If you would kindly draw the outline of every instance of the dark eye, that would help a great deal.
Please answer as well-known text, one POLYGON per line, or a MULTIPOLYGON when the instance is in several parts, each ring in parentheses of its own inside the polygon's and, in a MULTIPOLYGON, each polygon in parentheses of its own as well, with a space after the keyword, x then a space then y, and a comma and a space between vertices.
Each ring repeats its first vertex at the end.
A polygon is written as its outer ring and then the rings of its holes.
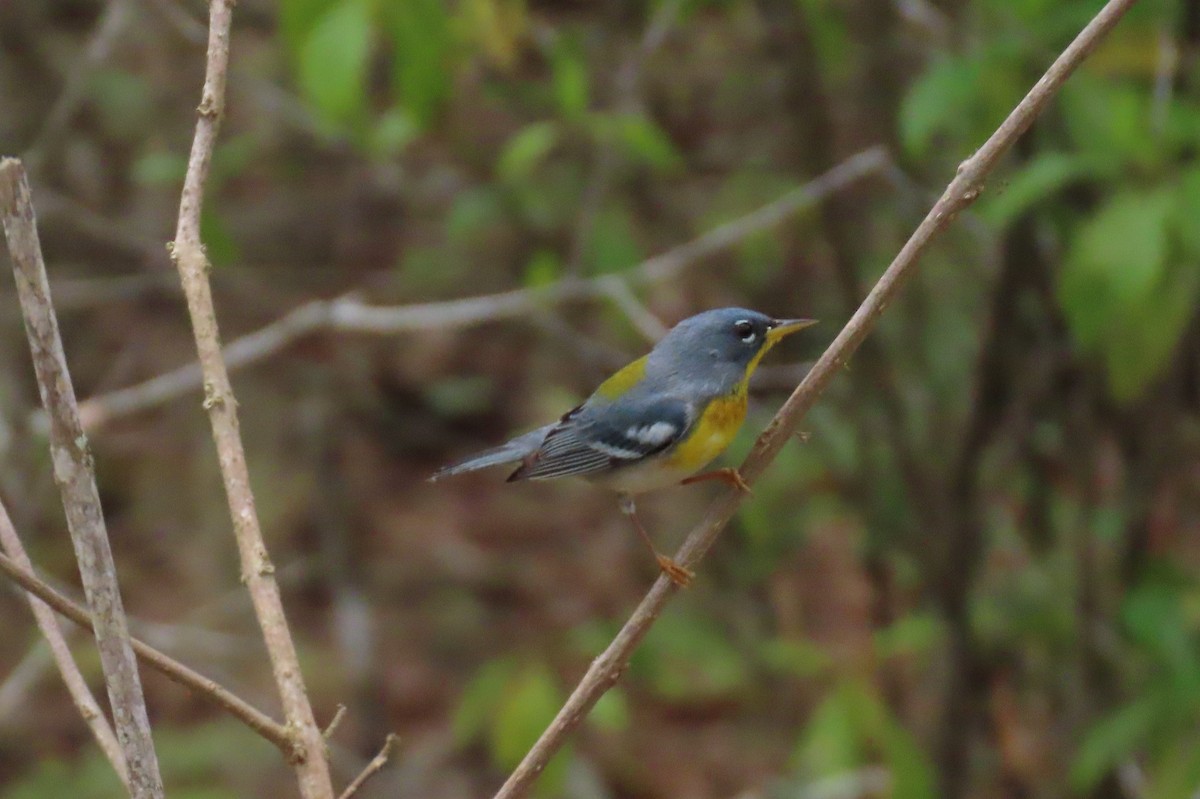
POLYGON ((747 320, 739 320, 734 325, 734 331, 743 342, 748 343, 754 342, 756 338, 756 333, 751 322, 747 320))

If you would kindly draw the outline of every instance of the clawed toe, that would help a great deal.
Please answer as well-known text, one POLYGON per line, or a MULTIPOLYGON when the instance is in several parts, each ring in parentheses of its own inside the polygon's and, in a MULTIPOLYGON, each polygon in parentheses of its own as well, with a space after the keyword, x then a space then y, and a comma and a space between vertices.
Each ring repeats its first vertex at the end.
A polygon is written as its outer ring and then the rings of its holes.
POLYGON ((726 467, 717 470, 692 476, 680 481, 683 486, 711 480, 719 481, 730 485, 747 494, 753 493, 751 488, 736 468, 726 467))

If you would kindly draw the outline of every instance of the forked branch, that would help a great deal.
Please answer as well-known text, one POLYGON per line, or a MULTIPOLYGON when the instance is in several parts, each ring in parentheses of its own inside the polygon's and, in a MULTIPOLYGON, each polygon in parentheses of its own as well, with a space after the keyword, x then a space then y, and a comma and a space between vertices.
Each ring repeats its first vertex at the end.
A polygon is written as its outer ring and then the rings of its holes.
POLYGON ((204 408, 208 411, 241 564, 241 568, 263 636, 286 720, 298 755, 293 761, 302 796, 306 799, 333 799, 333 790, 322 736, 307 695, 295 646, 289 631, 278 586, 261 531, 239 429, 237 405, 222 354, 217 321, 208 276, 209 264, 200 235, 200 216, 211 159, 224 108, 233 0, 211 0, 206 69, 196 128, 181 196, 176 235, 170 247, 184 290, 204 381, 204 408))

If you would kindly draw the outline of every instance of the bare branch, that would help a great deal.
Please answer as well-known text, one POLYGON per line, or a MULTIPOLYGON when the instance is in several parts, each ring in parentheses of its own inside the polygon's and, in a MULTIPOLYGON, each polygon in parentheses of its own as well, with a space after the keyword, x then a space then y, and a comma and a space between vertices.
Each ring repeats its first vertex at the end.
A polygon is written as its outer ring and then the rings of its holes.
POLYGON ((272 564, 262 536, 239 429, 237 405, 222 355, 218 327, 208 276, 210 266, 200 236, 200 217, 208 171, 224 107, 233 0, 211 0, 206 70, 195 133, 182 191, 176 234, 171 250, 187 301, 205 387, 204 407, 208 411, 241 563, 242 573, 263 635, 288 728, 301 755, 293 759, 301 794, 306 799, 331 799, 333 792, 323 740, 307 695, 294 642, 290 634, 272 564))
MULTIPOLYGON (((985 180, 1017 138, 1024 133, 1067 78, 1137 0, 1110 0, 1067 48, 981 148, 959 167, 958 173, 840 333, 762 433, 739 470, 748 483, 756 479, 777 456, 802 419, 864 339, 936 236, 981 195, 985 180)), ((600 697, 615 684, 627 666, 630 655, 649 630, 677 588, 668 577, 661 575, 609 646, 595 659, 561 710, 496 795, 496 799, 515 799, 526 795, 539 774, 600 697)), ((674 559, 685 568, 694 569, 743 501, 745 493, 731 489, 715 501, 704 518, 688 536, 674 559)))
MULTIPOLYGON (((55 615, 47 605, 31 595, 26 595, 38 626, 49 647, 53 659, 67 688, 73 702, 84 719, 102 752, 109 761, 128 791, 130 783, 123 753, 113 730, 79 670, 55 615)), ((4 505, 0 502, 0 546, 17 565, 31 573, 33 568, 4 505)))
MULTIPOLYGON (((491 321, 519 318, 548 305, 572 301, 607 298, 621 305, 644 336, 658 338, 658 321, 639 314, 626 301, 633 286, 666 282, 704 258, 728 248, 752 235, 771 228, 860 179, 884 170, 890 162, 883 148, 875 147, 858 153, 827 172, 750 213, 722 225, 623 272, 586 280, 568 279, 547 287, 517 290, 464 299, 398 306, 367 306, 354 294, 304 304, 264 328, 235 340, 222 351, 226 369, 235 370, 268 358, 305 336, 321 331, 375 335, 394 335, 400 332, 463 328, 491 321)), ((80 407, 86 429, 94 431, 110 421, 164 404, 200 387, 205 379, 199 364, 193 363, 130 387, 84 400, 80 407)), ((33 419, 35 429, 45 424, 33 419)))
POLYGON ((396 738, 395 733, 389 733, 380 751, 355 779, 349 784, 339 797, 339 799, 349 799, 360 790, 367 780, 376 774, 386 763, 396 738))
MULTIPOLYGON (((137 638, 131 638, 132 646, 135 653, 145 664, 180 685, 214 702, 280 749, 290 761, 302 756, 303 751, 298 749, 287 728, 214 681, 200 674, 137 638)), ((27 568, 18 564, 17 560, 0 554, 0 570, 25 590, 68 619, 85 628, 93 628, 92 616, 83 607, 61 594, 27 568)))
POLYGON ((125 758, 131 795, 137 799, 163 796, 163 788, 140 682, 92 466, 92 456, 81 425, 74 392, 50 295, 27 178, 20 160, 3 158, 0 162, 0 214, 7 239, 42 403, 49 416, 51 459, 56 482, 59 487, 86 596, 96 622, 94 629, 117 735, 125 758))

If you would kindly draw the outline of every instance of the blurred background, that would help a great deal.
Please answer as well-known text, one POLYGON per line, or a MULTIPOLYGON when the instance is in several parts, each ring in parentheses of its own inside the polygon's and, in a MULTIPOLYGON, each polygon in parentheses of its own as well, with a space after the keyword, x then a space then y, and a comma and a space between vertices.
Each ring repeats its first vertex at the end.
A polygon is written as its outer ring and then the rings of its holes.
MULTIPOLYGON (((734 304, 823 321, 766 360, 745 430, 724 462, 732 465, 843 323, 954 173, 1099 7, 1099 0, 615 0, 599 3, 526 0, 239 0, 228 101, 203 220, 224 341, 268 329, 246 343, 234 379, 258 505, 320 723, 349 708, 330 747, 340 781, 357 772, 392 730, 400 736, 392 761, 362 795, 445 799, 491 796, 656 575, 611 495, 580 483, 505 485, 500 471, 430 485, 424 478, 448 461, 555 418, 678 319, 705 308, 734 304), (348 296, 387 309, 375 329, 352 331, 287 316, 311 302, 348 296), (517 291, 518 304, 431 305, 415 323, 404 306, 517 291), (867 150, 834 185, 819 176, 867 150), (793 193, 816 179, 814 203, 793 193)), ((813 410, 699 570, 649 634, 627 673, 542 777, 539 796, 578 799, 790 799, 802 797, 1192 797, 1200 781, 1200 1, 1144 0, 1089 60, 994 176, 984 197, 939 240, 870 339, 813 410)), ((195 382, 142 385, 194 358, 187 316, 168 254, 203 71, 206 6, 194 0, 12 0, 0 4, 0 152, 26 159, 74 384, 84 405, 126 604, 138 634, 274 713, 278 704, 238 566, 210 435, 195 382)), ((116 797, 120 789, 69 701, 19 594, 0 590, 0 797, 116 797)), ((0 491, 38 567, 73 591, 78 579, 41 428, 27 347, 7 267, 0 278, 0 491)), ((147 670, 143 675, 169 795, 197 799, 294 796, 294 779, 274 749, 209 705, 147 670)), ((698 485, 646 498, 640 508, 660 547, 673 551, 719 488, 698 485)), ((102 694, 95 647, 75 632, 76 657, 102 694)))

